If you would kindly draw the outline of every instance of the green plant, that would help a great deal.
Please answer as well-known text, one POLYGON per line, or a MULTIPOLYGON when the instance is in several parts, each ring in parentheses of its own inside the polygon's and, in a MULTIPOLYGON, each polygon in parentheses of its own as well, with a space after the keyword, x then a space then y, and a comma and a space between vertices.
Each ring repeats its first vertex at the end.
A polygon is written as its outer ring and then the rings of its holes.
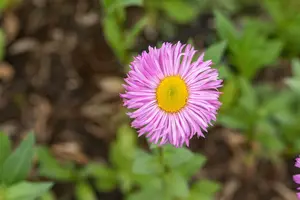
POLYGON ((5 35, 2 29, 0 29, 0 60, 1 62, 4 58, 5 52, 5 35))
POLYGON ((287 55, 291 57, 299 55, 300 50, 300 38, 298 37, 300 33, 300 15, 299 11, 300 7, 300 4, 298 0, 285 0, 287 1, 279 0, 264 0, 263 3, 264 7, 272 19, 273 33, 274 35, 284 42, 284 49, 287 55))
POLYGON ((35 139, 33 133, 30 133, 12 153, 11 150, 11 143, 7 135, 0 133, 0 200, 33 200, 43 195, 46 191, 50 189, 53 183, 35 183, 26 181, 26 177, 27 177, 31 169, 32 160, 34 155, 34 143, 35 139))
POLYGON ((0 14, 1 16, 2 12, 10 8, 14 8, 19 5, 22 1, 23 0, 1 0, 0 3, 0 14))
POLYGON ((282 44, 279 40, 275 39, 268 39, 268 36, 262 28, 264 27, 259 23, 254 23, 251 20, 247 20, 242 32, 237 30, 234 26, 224 15, 219 12, 215 12, 216 24, 217 32, 220 37, 228 42, 229 55, 230 61, 242 76, 248 79, 253 79, 257 72, 261 69, 269 65, 274 63, 280 54, 282 46, 282 44))
POLYGON ((119 61, 126 66, 131 59, 132 55, 131 51, 135 43, 136 38, 143 29, 147 22, 146 18, 142 17, 134 26, 127 30, 124 26, 126 18, 125 8, 129 6, 141 6, 143 2, 142 0, 104 0, 100 2, 103 9, 103 18, 102 23, 104 35, 106 40, 113 50, 119 61))
POLYGON ((294 94, 286 90, 279 91, 269 85, 265 85, 254 87, 245 79, 239 76, 237 83, 239 85, 238 96, 234 105, 224 112, 221 112, 219 117, 218 122, 227 127, 239 130, 245 134, 250 142, 258 142, 261 146, 261 151, 258 153, 269 158, 276 158, 285 150, 286 144, 280 138, 280 134, 278 122, 278 116, 288 110, 294 94))
POLYGON ((154 145, 151 146, 150 152, 141 149, 136 146, 136 133, 127 126, 121 126, 117 139, 112 145, 110 151, 110 164, 107 165, 94 163, 89 165, 88 169, 89 173, 96 179, 97 186, 99 190, 109 191, 119 186, 128 200, 149 199, 181 199, 191 200, 196 199, 213 199, 214 194, 220 189, 219 184, 208 180, 199 180, 192 184, 191 189, 188 184, 191 178, 204 164, 206 160, 204 156, 192 152, 185 148, 176 148, 168 145, 161 147, 154 145))
MULTIPOLYGON (((78 169, 73 162, 67 162, 61 163, 56 160, 50 152, 48 148, 41 146, 37 149, 38 154, 39 170, 38 168, 39 176, 48 178, 57 181, 55 182, 75 183, 75 195, 77 200, 97 200, 96 196, 91 186, 88 182, 88 175, 85 167, 78 169)), ((48 193, 42 198, 47 199, 55 199, 54 194, 48 193)))

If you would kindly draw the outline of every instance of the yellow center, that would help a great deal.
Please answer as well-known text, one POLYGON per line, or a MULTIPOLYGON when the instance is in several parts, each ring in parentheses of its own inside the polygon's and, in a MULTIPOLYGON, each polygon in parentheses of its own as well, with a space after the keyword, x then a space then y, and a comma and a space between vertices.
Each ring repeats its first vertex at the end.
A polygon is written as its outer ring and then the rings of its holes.
POLYGON ((167 112, 173 113, 179 111, 186 105, 188 96, 188 90, 185 82, 178 76, 170 76, 165 78, 160 82, 160 83, 156 91, 156 97, 159 107, 163 110, 167 112))

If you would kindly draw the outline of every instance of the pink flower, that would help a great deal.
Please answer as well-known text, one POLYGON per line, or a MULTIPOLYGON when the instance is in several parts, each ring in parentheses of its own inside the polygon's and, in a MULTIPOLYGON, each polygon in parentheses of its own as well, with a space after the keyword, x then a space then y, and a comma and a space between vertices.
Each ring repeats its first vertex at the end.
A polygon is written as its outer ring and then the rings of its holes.
POLYGON ((168 143, 180 148, 184 143, 189 147, 189 140, 195 135, 204 137, 203 131, 207 132, 208 125, 212 125, 210 121, 215 121, 217 112, 221 104, 218 99, 220 94, 218 90, 222 85, 222 80, 218 80, 218 71, 210 67, 212 64, 211 60, 203 61, 204 53, 195 61, 193 61, 194 56, 197 51, 190 45, 184 45, 179 42, 176 44, 164 43, 160 49, 149 47, 149 52, 144 51, 141 55, 137 56, 131 64, 130 69, 125 80, 125 93, 120 95, 124 100, 124 106, 134 111, 129 114, 130 118, 133 118, 132 127, 138 129, 139 136, 146 134, 150 142, 163 144, 168 143))
MULTIPOLYGON (((300 174, 297 174, 293 176, 293 179, 296 184, 300 184, 300 174)), ((297 157, 296 160, 295 167, 300 168, 300 157, 297 157)), ((298 192, 297 195, 298 199, 300 199, 300 192, 298 192)), ((296 188, 299 190, 300 190, 300 187, 296 188)))

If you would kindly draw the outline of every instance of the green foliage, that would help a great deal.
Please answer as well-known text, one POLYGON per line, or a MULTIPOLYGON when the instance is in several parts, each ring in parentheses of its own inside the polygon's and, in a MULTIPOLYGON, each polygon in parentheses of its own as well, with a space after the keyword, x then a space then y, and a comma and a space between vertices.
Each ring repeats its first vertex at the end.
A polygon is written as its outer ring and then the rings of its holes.
POLYGON ((254 78, 254 77, 260 69, 265 67, 274 63, 280 54, 282 46, 282 44, 279 40, 275 39, 268 39, 268 35, 262 34, 263 33, 260 28, 262 26, 252 26, 256 23, 250 23, 249 19, 242 32, 238 31, 234 26, 224 15, 219 12, 215 12, 216 21, 216 25, 217 31, 220 37, 228 42, 228 46, 230 53, 230 60, 232 63, 243 77, 250 79, 254 78))
POLYGON ((281 0, 264 0, 263 3, 266 10, 271 17, 273 22, 272 26, 274 27, 274 33, 280 40, 284 42, 284 48, 286 52, 289 56, 295 56, 299 54, 300 50, 300 38, 298 37, 300 33, 300 15, 299 11, 300 7, 300 4, 298 0, 289 0, 285 1, 281 0))
POLYGON ((73 164, 71 163, 65 163, 65 166, 60 163, 54 158, 46 147, 39 147, 38 146, 37 151, 39 162, 39 175, 42 176, 50 178, 55 180, 62 181, 72 181, 77 179, 78 174, 77 174, 73 164))
POLYGON ((24 140, 20 144, 12 153, 11 150, 11 143, 7 135, 3 133, 0 133, 0 200, 34 200, 41 196, 51 188, 53 184, 51 183, 33 183, 26 181, 26 179, 31 169, 32 160, 34 155, 34 146, 35 138, 33 133, 28 134, 24 140))
POLYGON ((287 91, 278 92, 273 88, 267 85, 257 87, 253 87, 247 79, 240 78, 238 83, 239 87, 239 97, 235 105, 231 107, 229 111, 220 114, 218 121, 224 126, 239 130, 247 134, 248 139, 252 141, 257 141, 262 145, 262 150, 260 153, 268 157, 276 157, 285 150, 285 146, 284 142, 280 137, 280 130, 276 119, 278 114, 286 111, 291 103, 293 98, 293 94, 287 91))
POLYGON ((0 3, 0 14, 1 12, 2 11, 8 6, 8 1, 10 0, 1 0, 0 3))
POLYGON ((147 22, 147 18, 141 18, 134 26, 129 29, 125 29, 124 24, 126 19, 125 8, 131 6, 141 6, 143 2, 142 0, 105 0, 100 2, 103 7, 104 12, 103 21, 102 19, 103 30, 105 38, 122 64, 127 64, 131 59, 132 54, 131 50, 135 44, 136 37, 140 34, 147 22))
POLYGON ((5 35, 2 29, 0 29, 0 61, 3 60, 5 53, 5 35))
POLYGON ((3 163, 2 168, 0 175, 0 182, 6 185, 11 185, 25 179, 27 176, 31 168, 32 159, 34 154, 34 147, 33 149, 34 141, 34 134, 32 133, 31 132, 15 151, 8 156, 3 163))
POLYGON ((52 183, 32 183, 24 181, 13 185, 7 189, 6 194, 6 199, 9 200, 33 200, 37 198, 42 195, 52 187, 52 183))
MULTIPOLYGON (((0 154, 0 166, 3 166, 4 161, 5 161, 11 152, 11 143, 8 137, 2 132, 0 132, 0 151, 1 149, 0 154)), ((0 174, 2 170, 1 168, 0 172, 0 174)))
POLYGON ((95 195, 93 190, 90 185, 90 184, 87 183, 83 181, 76 184, 76 194, 77 200, 97 200, 97 199, 96 195, 95 195))
POLYGON ((227 46, 226 41, 223 41, 216 43, 210 46, 205 52, 204 60, 212 60, 212 62, 216 65, 218 65, 220 62, 225 50, 226 46, 227 46))
POLYGON ((107 191, 105 192, 111 191, 115 189, 117 185, 117 175, 116 171, 103 164, 90 163, 86 168, 88 174, 96 179, 96 183, 97 189, 99 189, 101 191, 107 191))
POLYGON ((215 193, 219 191, 220 189, 220 185, 212 181, 206 180, 200 180, 193 184, 193 185, 191 189, 190 196, 189 194, 188 200, 195 200, 200 199, 207 200, 211 200, 215 193))
POLYGON ((300 86, 299 88, 300 84, 300 60, 298 59, 294 59, 292 62, 292 69, 293 77, 289 78, 286 79, 286 83, 293 91, 299 95, 300 95, 300 86))

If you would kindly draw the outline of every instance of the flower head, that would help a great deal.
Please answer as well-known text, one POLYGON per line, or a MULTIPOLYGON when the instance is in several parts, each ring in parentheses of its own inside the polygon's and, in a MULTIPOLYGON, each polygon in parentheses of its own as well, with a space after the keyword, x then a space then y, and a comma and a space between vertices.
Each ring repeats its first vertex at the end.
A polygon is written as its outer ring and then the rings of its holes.
POLYGON ((131 64, 124 86, 126 92, 120 96, 124 99, 124 106, 135 111, 127 114, 133 119, 132 126, 138 129, 139 136, 146 134, 150 142, 163 144, 168 143, 172 144, 177 147, 181 146, 185 143, 189 146, 189 140, 195 135, 204 137, 203 131, 207 132, 207 128, 216 117, 217 111, 221 104, 218 99, 220 94, 218 90, 222 85, 222 80, 218 80, 218 70, 210 68, 211 60, 203 61, 204 53, 195 61, 193 61, 194 56, 197 51, 190 45, 184 45, 179 42, 176 44, 164 43, 160 49, 149 47, 149 52, 144 51, 141 55, 137 56, 131 64))
MULTIPOLYGON (((300 174, 297 174, 293 176, 293 179, 296 184, 300 184, 300 174)), ((295 167, 300 168, 300 157, 297 157, 296 160, 295 167)), ((300 199, 300 192, 298 192, 297 195, 298 199, 300 199)), ((300 187, 297 188, 299 191, 300 187)))

